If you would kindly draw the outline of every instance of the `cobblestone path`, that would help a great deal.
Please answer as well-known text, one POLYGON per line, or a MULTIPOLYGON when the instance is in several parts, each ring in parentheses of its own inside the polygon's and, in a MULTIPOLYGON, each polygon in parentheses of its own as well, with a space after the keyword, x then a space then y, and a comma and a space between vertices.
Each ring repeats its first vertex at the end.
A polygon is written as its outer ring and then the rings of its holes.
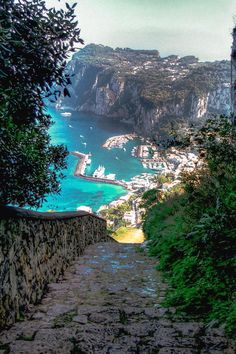
POLYGON ((78 258, 74 264, 64 275, 59 283, 50 284, 48 292, 40 304, 34 307, 26 320, 17 323, 9 329, 0 334, 0 353, 44 354, 48 353, 61 354, 88 354, 92 353, 115 354, 136 353, 145 354, 188 354, 192 353, 207 354, 234 354, 233 343, 226 340, 220 330, 205 328, 202 324, 191 322, 173 322, 168 317, 168 311, 160 306, 160 302, 164 295, 165 287, 161 282, 160 277, 154 268, 154 262, 142 252, 138 251, 137 246, 128 244, 108 243, 101 243, 88 247, 84 255, 78 258))

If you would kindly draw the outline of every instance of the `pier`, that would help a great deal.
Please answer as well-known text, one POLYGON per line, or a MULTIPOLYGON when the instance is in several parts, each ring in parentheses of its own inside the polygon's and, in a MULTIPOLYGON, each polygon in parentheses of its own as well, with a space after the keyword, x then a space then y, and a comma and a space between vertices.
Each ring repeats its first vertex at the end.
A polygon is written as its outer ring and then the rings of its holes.
POLYGON ((90 154, 84 154, 78 151, 74 151, 69 153, 74 156, 75 156, 80 159, 79 160, 76 167, 74 172, 74 176, 79 177, 85 180, 99 183, 103 183, 117 185, 127 188, 128 186, 126 182, 125 181, 106 179, 108 178, 100 178, 86 175, 85 172, 85 171, 89 157, 92 155, 90 154))
POLYGON ((85 175, 85 171, 89 157, 92 155, 90 154, 84 154, 78 151, 72 151, 74 152, 70 152, 70 154, 79 158, 79 160, 76 167, 74 174, 74 176, 78 176, 85 175))

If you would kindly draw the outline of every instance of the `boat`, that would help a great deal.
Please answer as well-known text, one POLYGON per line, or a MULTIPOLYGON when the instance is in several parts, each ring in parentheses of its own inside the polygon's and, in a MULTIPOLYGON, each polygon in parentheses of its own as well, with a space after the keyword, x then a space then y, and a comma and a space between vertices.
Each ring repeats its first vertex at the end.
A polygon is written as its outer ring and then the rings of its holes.
POLYGON ((111 180, 115 180, 116 176, 115 174, 109 174, 103 177, 107 178, 105 179, 111 180))
POLYGON ((91 163, 91 159, 88 158, 87 161, 87 165, 90 165, 91 163))
POLYGON ((95 171, 94 170, 93 177, 98 178, 104 178, 105 174, 105 167, 100 165, 99 166, 95 171))
POLYGON ((61 115, 65 117, 68 117, 72 115, 70 112, 62 112, 61 115))

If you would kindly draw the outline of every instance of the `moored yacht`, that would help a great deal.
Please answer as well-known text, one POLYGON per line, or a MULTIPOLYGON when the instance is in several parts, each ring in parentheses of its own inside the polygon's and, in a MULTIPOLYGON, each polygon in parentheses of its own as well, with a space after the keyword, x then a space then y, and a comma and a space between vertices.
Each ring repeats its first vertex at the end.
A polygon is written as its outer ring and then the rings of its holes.
POLYGON ((105 174, 105 167, 100 165, 99 166, 95 171, 94 170, 93 177, 98 178, 104 178, 105 174))
POLYGON ((62 112, 61 115, 65 117, 67 117, 71 116, 71 113, 69 112, 62 112))

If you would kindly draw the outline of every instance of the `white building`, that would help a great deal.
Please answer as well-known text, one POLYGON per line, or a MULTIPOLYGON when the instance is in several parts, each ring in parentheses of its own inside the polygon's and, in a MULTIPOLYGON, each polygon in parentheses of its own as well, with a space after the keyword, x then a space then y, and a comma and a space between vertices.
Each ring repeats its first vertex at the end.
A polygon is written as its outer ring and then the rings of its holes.
POLYGON ((135 213, 134 211, 128 211, 130 212, 126 212, 123 217, 123 220, 126 222, 130 223, 131 225, 135 225, 136 218, 135 213))
POLYGON ((87 206, 81 206, 79 207, 75 210, 80 211, 85 211, 89 213, 92 213, 92 208, 87 206))

